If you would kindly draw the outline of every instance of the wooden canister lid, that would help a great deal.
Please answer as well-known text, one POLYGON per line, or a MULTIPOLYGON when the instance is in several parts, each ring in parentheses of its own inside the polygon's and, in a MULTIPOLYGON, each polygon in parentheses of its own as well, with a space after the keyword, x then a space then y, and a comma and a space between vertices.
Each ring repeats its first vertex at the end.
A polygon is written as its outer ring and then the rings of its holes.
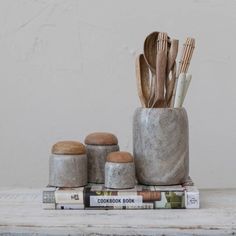
POLYGON ((54 154, 67 155, 76 155, 85 154, 86 152, 85 146, 81 143, 76 141, 60 141, 53 145, 52 149, 52 153, 54 154))
POLYGON ((118 144, 118 140, 117 138, 114 134, 102 132, 96 132, 88 135, 85 139, 85 144, 92 145, 116 145, 118 144))
POLYGON ((133 156, 128 152, 123 152, 119 151, 117 152, 113 152, 109 153, 106 159, 107 162, 120 163, 128 163, 133 162, 133 156))

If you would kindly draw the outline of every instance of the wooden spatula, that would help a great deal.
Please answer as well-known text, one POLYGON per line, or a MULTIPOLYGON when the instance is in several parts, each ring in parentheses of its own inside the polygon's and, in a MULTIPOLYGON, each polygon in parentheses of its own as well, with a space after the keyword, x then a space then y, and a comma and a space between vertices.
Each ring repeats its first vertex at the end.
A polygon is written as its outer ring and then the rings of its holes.
POLYGON ((156 79, 155 94, 154 107, 158 108, 162 107, 166 107, 165 92, 166 73, 167 65, 167 57, 168 45, 167 47, 168 41, 168 37, 166 33, 159 33, 158 38, 158 42, 157 46, 158 46, 156 58, 156 79))
POLYGON ((149 70, 148 66, 146 62, 143 54, 140 54, 136 59, 136 79, 137 83, 138 93, 141 103, 143 107, 148 107, 148 103, 150 95, 150 85, 149 74, 149 70))
POLYGON ((178 52, 178 48, 179 40, 175 39, 172 39, 171 41, 171 45, 168 53, 167 68, 167 73, 166 80, 167 78, 166 85, 166 101, 168 105, 170 102, 173 91, 176 78, 176 59, 178 52))

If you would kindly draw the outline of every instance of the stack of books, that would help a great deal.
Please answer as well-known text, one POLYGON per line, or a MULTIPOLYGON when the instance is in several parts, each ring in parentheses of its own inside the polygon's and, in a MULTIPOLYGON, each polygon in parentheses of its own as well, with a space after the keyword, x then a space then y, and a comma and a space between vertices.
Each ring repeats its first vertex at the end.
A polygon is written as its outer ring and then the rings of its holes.
POLYGON ((137 185, 132 189, 119 190, 115 189, 106 189, 103 184, 90 184, 84 187, 76 188, 66 188, 46 187, 43 191, 43 209, 61 209, 59 210, 68 209, 114 209, 188 209, 199 208, 199 192, 189 176, 189 179, 183 185, 163 186, 155 186, 137 185))

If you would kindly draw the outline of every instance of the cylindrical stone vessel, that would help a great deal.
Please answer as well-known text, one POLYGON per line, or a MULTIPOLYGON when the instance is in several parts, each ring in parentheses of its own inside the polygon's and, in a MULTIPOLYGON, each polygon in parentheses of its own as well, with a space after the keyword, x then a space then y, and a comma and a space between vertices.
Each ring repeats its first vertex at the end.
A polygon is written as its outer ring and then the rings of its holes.
POLYGON ((123 189, 134 188, 135 184, 135 167, 133 157, 130 153, 126 152, 111 152, 107 157, 107 158, 105 166, 105 187, 108 188, 119 189, 123 189))
POLYGON ((87 184, 87 159, 85 146, 82 143, 74 141, 62 141, 53 145, 52 149, 52 153, 49 159, 49 185, 57 187, 78 187, 83 186, 87 184))
POLYGON ((106 158, 109 153, 119 151, 118 140, 116 136, 110 133, 97 132, 88 135, 85 140, 87 154, 88 164, 88 182, 93 183, 100 183, 100 184, 105 182, 104 171, 105 166, 106 158))
POLYGON ((186 111, 184 108, 137 108, 134 114, 133 121, 133 151, 136 170, 136 176, 140 184, 153 185, 172 185, 184 183, 189 175, 189 138, 188 119, 186 111))

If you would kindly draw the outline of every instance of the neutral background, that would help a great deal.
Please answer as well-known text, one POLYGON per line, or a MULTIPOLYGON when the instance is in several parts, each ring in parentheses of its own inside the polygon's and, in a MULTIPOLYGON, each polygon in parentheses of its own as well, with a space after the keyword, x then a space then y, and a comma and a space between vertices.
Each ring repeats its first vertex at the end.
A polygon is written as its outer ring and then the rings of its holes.
POLYGON ((196 37, 196 47, 190 69, 193 78, 185 104, 189 116, 190 130, 190 169, 192 177, 200 188, 236 187, 236 157, 235 153, 236 143, 236 79, 235 75, 236 35, 236 0, 185 0, 181 1, 155 0, 143 1, 131 0, 120 1, 104 0, 66 0, 0 0, 0 169, 0 186, 45 186, 48 181, 48 159, 52 144, 59 140, 69 139, 83 141, 87 134, 94 131, 108 131, 117 134, 122 150, 132 151, 132 116, 136 107, 140 106, 135 84, 135 56, 142 51, 144 38, 152 31, 166 31, 172 37, 180 39, 180 46, 188 36, 196 37))

